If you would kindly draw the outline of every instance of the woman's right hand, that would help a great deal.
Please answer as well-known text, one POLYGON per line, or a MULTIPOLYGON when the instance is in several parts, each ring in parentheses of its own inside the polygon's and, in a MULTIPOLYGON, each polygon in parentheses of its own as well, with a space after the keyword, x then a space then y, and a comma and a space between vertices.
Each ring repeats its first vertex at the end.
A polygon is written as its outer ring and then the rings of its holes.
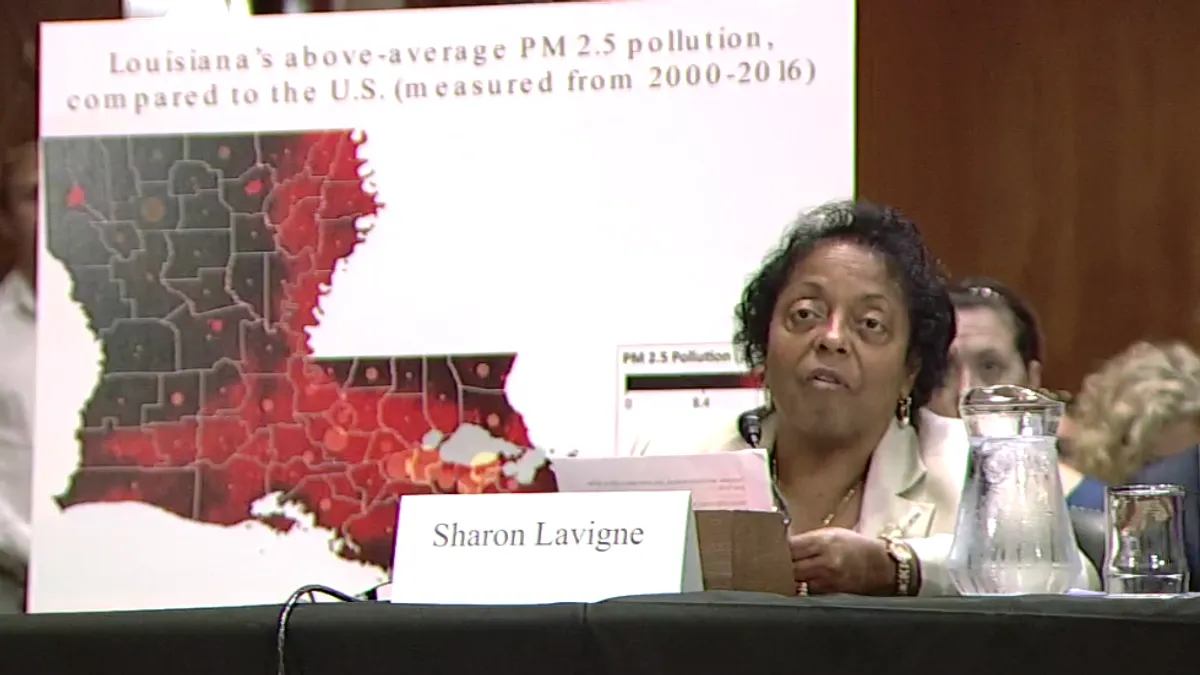
POLYGON ((789 545, 793 562, 793 573, 798 586, 803 584, 810 594, 893 595, 896 588, 896 564, 889 554, 885 542, 877 538, 872 538, 844 528, 828 527, 789 537, 789 545))

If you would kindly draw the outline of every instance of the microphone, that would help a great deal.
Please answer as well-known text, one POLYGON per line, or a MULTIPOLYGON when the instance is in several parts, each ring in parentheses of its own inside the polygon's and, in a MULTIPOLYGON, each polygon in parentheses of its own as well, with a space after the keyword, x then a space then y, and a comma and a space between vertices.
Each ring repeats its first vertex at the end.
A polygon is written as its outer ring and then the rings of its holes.
POLYGON ((757 448, 761 440, 762 434, 762 420, 766 417, 769 412, 767 407, 763 406, 747 411, 739 416, 737 425, 739 434, 745 442, 752 447, 757 448))

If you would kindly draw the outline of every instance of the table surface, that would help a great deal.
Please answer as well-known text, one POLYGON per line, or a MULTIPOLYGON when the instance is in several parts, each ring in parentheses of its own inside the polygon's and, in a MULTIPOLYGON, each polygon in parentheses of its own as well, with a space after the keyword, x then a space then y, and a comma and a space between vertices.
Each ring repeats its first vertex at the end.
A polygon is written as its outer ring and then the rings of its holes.
MULTIPOLYGON (((881 599, 850 597, 792 598, 743 593, 717 592, 617 599, 601 603, 494 607, 420 606, 365 603, 298 605, 289 622, 286 641, 289 675, 459 674, 463 675, 553 673, 645 675, 715 673, 738 675, 841 673, 952 673, 956 675, 1049 673, 1195 670, 1200 657, 1200 599, 1143 600, 1053 597, 922 599, 881 599)), ((268 675, 275 672, 279 606, 0 617, 0 672, 37 674, 190 675, 268 675)))

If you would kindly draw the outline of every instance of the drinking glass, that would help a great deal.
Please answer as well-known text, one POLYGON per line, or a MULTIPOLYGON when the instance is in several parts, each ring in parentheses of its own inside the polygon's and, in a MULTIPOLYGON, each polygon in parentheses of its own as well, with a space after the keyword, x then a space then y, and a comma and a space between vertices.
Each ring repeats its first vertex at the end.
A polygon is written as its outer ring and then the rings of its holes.
POLYGON ((1182 523, 1184 489, 1176 485, 1128 485, 1107 488, 1106 517, 1109 536, 1105 562, 1105 590, 1111 595, 1140 596, 1173 595, 1185 593, 1188 588, 1189 574, 1184 545, 1182 523))

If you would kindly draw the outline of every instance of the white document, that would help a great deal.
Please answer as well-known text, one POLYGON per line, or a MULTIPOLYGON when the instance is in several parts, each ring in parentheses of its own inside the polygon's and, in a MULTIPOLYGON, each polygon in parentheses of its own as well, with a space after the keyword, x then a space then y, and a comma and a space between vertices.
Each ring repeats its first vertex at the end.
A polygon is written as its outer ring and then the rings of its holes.
POLYGON ((595 458, 566 458, 553 460, 552 466, 560 492, 631 492, 673 490, 686 490, 691 493, 693 507, 697 510, 728 510, 773 511, 775 507, 765 450, 689 455, 595 458))

